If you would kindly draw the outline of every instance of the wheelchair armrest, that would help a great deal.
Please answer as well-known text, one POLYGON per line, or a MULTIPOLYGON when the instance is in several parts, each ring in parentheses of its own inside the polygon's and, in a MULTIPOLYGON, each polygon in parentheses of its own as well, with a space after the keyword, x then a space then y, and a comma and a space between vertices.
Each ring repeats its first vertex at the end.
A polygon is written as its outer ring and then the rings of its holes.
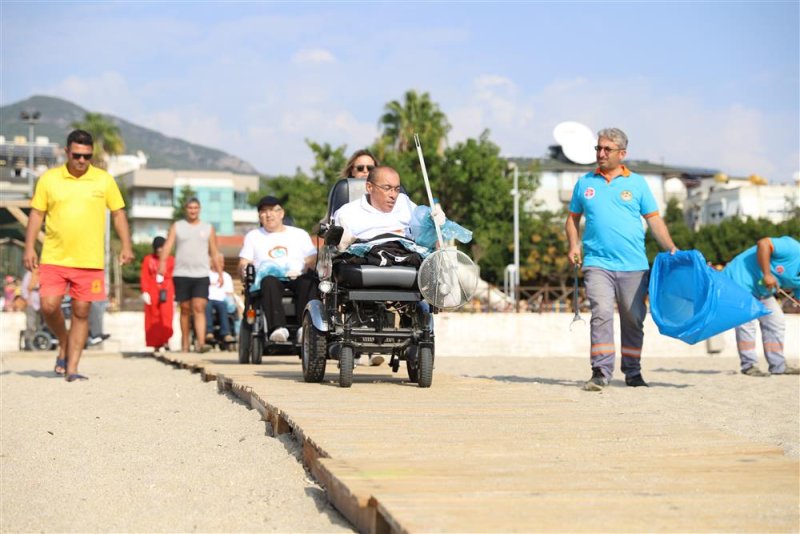
POLYGON ((344 227, 331 225, 325 230, 324 235, 324 239, 325 245, 332 246, 337 246, 340 242, 342 238, 344 231, 344 227))
POLYGON ((252 285, 255 280, 256 273, 254 264, 251 263, 246 265, 245 270, 245 276, 244 283, 246 287, 246 292, 248 287, 252 285))

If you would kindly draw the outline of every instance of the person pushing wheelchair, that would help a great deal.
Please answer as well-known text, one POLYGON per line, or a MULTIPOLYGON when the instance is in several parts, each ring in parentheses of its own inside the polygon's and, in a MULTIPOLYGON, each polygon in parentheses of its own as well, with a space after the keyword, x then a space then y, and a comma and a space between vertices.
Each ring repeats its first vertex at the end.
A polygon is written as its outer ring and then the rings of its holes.
POLYGON ((286 318, 282 303, 283 289, 288 288, 294 293, 296 316, 301 317, 307 302, 316 297, 317 285, 315 269, 317 250, 308 233, 303 229, 284 224, 285 212, 278 199, 272 196, 262 197, 257 206, 260 227, 247 233, 240 253, 239 270, 244 281, 246 267, 252 263, 256 270, 256 282, 260 288, 260 303, 269 328, 268 335, 271 341, 280 343, 288 341, 289 335, 286 318))

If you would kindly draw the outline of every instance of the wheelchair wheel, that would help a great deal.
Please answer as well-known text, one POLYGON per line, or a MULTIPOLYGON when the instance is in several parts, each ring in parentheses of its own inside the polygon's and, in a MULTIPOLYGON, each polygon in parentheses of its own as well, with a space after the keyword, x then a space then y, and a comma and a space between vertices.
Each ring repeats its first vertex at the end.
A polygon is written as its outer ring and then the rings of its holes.
POLYGON ((42 332, 40 332, 33 336, 33 340, 31 340, 31 344, 35 350, 50 350, 50 347, 53 343, 53 338, 42 332))
POLYGON ((250 349, 251 363, 258 365, 262 363, 262 358, 264 346, 264 339, 260 335, 256 335, 251 337, 251 345, 250 349))
POLYGON ((252 325, 246 321, 241 322, 238 343, 238 357, 240 365, 249 363, 252 337, 252 325))
POLYGON ((339 382, 340 387, 345 388, 352 387, 354 366, 354 351, 352 346, 343 346, 341 349, 339 360, 340 373, 339 382))
POLYGON ((309 314, 305 314, 303 318, 302 331, 301 357, 303 374, 305 382, 312 382, 319 383, 324 379, 326 363, 326 339, 313 325, 309 314))
POLYGON ((418 370, 419 374, 418 379, 418 385, 422 388, 428 388, 432 385, 433 365, 433 352, 430 346, 424 346, 419 348, 418 353, 418 370))
POLYGON ((418 354, 418 347, 415 345, 410 345, 406 351, 405 355, 407 371, 408 372, 409 382, 418 383, 419 379, 419 369, 417 356, 418 354))

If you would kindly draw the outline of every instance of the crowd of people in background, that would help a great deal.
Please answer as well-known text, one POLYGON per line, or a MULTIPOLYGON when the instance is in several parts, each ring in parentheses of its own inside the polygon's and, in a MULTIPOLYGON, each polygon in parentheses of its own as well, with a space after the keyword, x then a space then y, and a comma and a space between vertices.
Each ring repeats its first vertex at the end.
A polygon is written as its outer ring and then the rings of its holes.
MULTIPOLYGON (((109 209, 122 246, 119 261, 125 263, 133 257, 122 198, 113 177, 91 165, 93 142, 89 133, 75 129, 66 140, 67 164, 43 174, 37 185, 26 235, 25 277, 5 276, 1 304, 3 312, 25 312, 24 348, 30 349, 33 334, 47 325, 60 343, 54 371, 71 381, 87 379, 76 371, 82 348, 106 340, 101 321, 107 303, 103 275, 103 225, 100 220, 109 209), (48 219, 41 263, 33 245, 46 214, 48 219), (79 180, 94 184, 89 197, 74 186, 79 180), (63 194, 64 189, 77 191, 75 198, 63 194), (71 315, 72 325, 66 328, 65 315, 71 315)), ((647 309, 647 291, 650 266, 644 250, 643 218, 661 248, 673 255, 677 250, 645 179, 625 166, 628 138, 620 129, 611 128, 598 131, 596 168, 576 181, 564 229, 569 243, 568 260, 584 277, 586 298, 591 316, 590 379, 582 385, 586 391, 600 391, 609 385, 615 369, 614 317, 621 322, 620 368, 629 387, 647 387, 641 369, 643 322, 647 309)), ((166 237, 156 237, 141 266, 141 297, 144 304, 146 345, 157 351, 169 350, 176 302, 180 313, 181 351, 207 352, 214 343, 235 343, 243 310, 230 274, 224 271, 225 257, 218 251, 214 227, 200 218, 201 206, 198 198, 190 198, 184 205, 184 218, 172 224, 166 237)), ((800 374, 800 369, 785 364, 783 357, 784 325, 780 307, 772 295, 778 287, 800 287, 800 243, 790 236, 765 238, 733 260, 725 271, 773 312, 759 321, 770 372, 759 371, 755 352, 756 322, 735 329, 743 375, 800 374)), ((283 261, 289 276, 259 273, 262 306, 271 326, 269 340, 285 343, 289 335, 279 298, 287 286, 297 295, 297 306, 300 311, 316 290, 314 267, 316 250, 307 231, 283 223, 285 214, 279 199, 267 195, 257 204, 260 226, 247 234, 239 258, 239 276, 247 265, 283 261)), ((366 196, 340 209, 333 219, 345 231, 339 244, 341 251, 358 238, 368 239, 389 230, 369 221, 391 218, 391 225, 409 218, 414 205, 402 190, 396 170, 384 166, 367 150, 358 150, 349 159, 340 176, 366 180, 366 196)), ((494 302, 477 295, 463 309, 470 312, 568 311, 566 305, 544 302, 542 297, 494 302)), ((438 203, 431 216, 445 219, 438 203)))

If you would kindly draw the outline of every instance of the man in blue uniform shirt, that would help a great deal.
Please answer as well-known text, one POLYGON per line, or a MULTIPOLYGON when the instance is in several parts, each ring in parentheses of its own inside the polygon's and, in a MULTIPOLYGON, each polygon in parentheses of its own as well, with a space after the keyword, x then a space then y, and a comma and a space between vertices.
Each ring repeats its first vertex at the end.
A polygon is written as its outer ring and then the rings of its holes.
POLYGON ((618 307, 621 324, 621 367, 627 386, 648 386, 642 377, 640 360, 643 343, 643 323, 646 312, 645 298, 647 293, 649 266, 645 251, 645 233, 642 222, 643 217, 662 249, 674 252, 676 248, 659 213, 657 204, 644 178, 630 171, 622 162, 626 154, 628 139, 624 132, 615 127, 599 131, 596 149, 597 168, 579 179, 574 189, 565 228, 569 244, 568 260, 574 265, 582 265, 592 314, 590 326, 591 346, 590 351, 591 379, 582 385, 585 391, 600 391, 608 385, 613 375, 615 356, 614 331, 614 304, 618 307), (580 219, 585 214, 586 222, 581 246, 579 235, 580 219))
POLYGON ((738 350, 741 363, 741 372, 749 376, 764 377, 774 374, 800 375, 800 368, 787 365, 784 357, 785 319, 782 309, 773 294, 780 287, 794 289, 800 288, 800 242, 789 236, 774 238, 761 238, 756 245, 739 254, 728 263, 723 272, 738 284, 748 290, 772 313, 744 324, 735 329, 738 350), (756 352, 756 323, 760 324, 764 351, 768 365, 769 373, 760 370, 757 366, 758 356, 756 352))

